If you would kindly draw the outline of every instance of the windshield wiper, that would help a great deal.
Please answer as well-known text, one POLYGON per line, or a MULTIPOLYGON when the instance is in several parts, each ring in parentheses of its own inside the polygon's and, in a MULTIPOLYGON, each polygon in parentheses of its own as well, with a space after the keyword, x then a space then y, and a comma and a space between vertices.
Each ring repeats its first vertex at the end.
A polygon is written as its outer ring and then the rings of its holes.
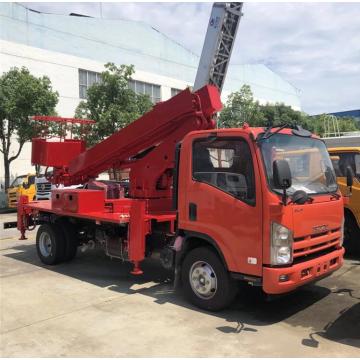
POLYGON ((330 194, 332 198, 336 198, 336 200, 340 199, 341 195, 336 192, 334 192, 330 191, 329 194, 330 194))
POLYGON ((268 127, 265 132, 257 141, 258 142, 262 140, 269 139, 269 138, 283 129, 289 126, 288 124, 285 124, 281 125, 273 126, 273 125, 268 127), (273 130, 274 128, 278 128, 273 132, 271 132, 272 128, 273 130))

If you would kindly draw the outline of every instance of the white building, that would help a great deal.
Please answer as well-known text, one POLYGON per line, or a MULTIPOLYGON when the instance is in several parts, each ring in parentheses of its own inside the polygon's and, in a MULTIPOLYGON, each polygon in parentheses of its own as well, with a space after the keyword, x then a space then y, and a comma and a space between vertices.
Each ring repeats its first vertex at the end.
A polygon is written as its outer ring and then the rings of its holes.
MULTIPOLYGON (((59 102, 56 109, 59 115, 65 117, 73 117, 75 108, 86 93, 86 89, 98 78, 97 74, 104 70, 104 63, 111 62, 118 64, 134 64, 136 71, 133 77, 136 91, 149 94, 153 101, 166 100, 180 90, 192 85, 195 78, 199 57, 146 23, 123 20, 109 20, 85 17, 47 14, 35 12, 15 3, 0 3, 0 74, 14 67, 27 67, 34 76, 46 75, 50 78, 53 88, 59 92, 59 102)), ((240 89, 243 84, 250 84, 255 98, 262 102, 281 102, 300 110, 300 101, 298 91, 290 84, 265 66, 260 64, 230 66, 223 92, 224 100, 229 93, 240 89)), ((12 163, 11 174, 14 177, 32 170, 30 159, 31 148, 30 143, 25 145, 20 157, 12 163)), ((3 183, 4 173, 2 158, 0 161, 0 183, 3 183)), ((16 143, 11 150, 16 152, 16 143)))

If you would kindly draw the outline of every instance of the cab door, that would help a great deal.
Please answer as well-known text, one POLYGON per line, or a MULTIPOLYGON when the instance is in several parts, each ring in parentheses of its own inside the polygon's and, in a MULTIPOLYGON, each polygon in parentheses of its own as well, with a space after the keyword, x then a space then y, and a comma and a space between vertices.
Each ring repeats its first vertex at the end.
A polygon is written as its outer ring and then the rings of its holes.
POLYGON ((179 178, 179 205, 179 227, 185 230, 185 233, 205 238, 209 241, 215 243, 222 253, 230 271, 261 276, 262 268, 262 198, 259 172, 252 142, 247 133, 233 132, 215 136, 210 133, 200 136, 190 136, 184 142, 181 156, 179 178))

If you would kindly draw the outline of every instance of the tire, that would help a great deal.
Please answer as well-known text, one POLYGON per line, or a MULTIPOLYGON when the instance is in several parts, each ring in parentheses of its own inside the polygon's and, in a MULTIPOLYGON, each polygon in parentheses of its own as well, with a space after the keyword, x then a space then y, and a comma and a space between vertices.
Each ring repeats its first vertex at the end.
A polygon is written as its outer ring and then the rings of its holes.
POLYGON ((182 281, 184 294, 189 301, 200 308, 212 311, 218 311, 226 307, 231 304, 235 297, 237 292, 237 284, 235 280, 231 279, 222 262, 214 251, 207 247, 198 247, 187 253, 183 262, 181 272, 182 281))
POLYGON ((63 261, 70 261, 75 257, 77 252, 78 242, 76 230, 76 227, 71 222, 64 218, 60 218, 56 223, 58 224, 62 231, 64 238, 64 243, 65 245, 63 261))
POLYGON ((36 247, 38 255, 40 259, 44 264, 49 265, 54 265, 64 260, 65 248, 64 236, 59 226, 55 224, 42 224, 39 228, 37 232, 36 239, 36 247))
POLYGON ((352 215, 348 214, 347 213, 345 217, 344 234, 344 248, 346 249, 346 253, 348 254, 355 255, 360 255, 360 229, 356 221, 352 215))

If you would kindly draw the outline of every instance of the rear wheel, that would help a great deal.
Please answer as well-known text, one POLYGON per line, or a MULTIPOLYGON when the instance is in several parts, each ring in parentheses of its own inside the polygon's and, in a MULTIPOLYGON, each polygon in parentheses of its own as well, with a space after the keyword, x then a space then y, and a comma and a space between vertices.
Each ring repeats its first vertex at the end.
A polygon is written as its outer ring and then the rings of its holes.
POLYGON ((61 228, 62 231, 64 235, 64 241, 65 247, 64 252, 64 256, 63 260, 66 261, 70 261, 76 256, 78 244, 77 232, 76 231, 76 226, 66 219, 64 218, 60 218, 57 222, 57 223, 61 228))
POLYGON ((182 265, 182 280, 184 292, 189 301, 200 308, 213 311, 218 311, 230 305, 236 295, 237 283, 229 275, 223 264, 215 252, 207 247, 200 247, 192 250, 187 254, 182 265))
POLYGON ((36 247, 38 255, 40 259, 44 264, 49 265, 54 265, 58 263, 64 259, 65 249, 63 235, 59 226, 55 224, 42 224, 39 228, 37 232, 36 241, 36 247))

